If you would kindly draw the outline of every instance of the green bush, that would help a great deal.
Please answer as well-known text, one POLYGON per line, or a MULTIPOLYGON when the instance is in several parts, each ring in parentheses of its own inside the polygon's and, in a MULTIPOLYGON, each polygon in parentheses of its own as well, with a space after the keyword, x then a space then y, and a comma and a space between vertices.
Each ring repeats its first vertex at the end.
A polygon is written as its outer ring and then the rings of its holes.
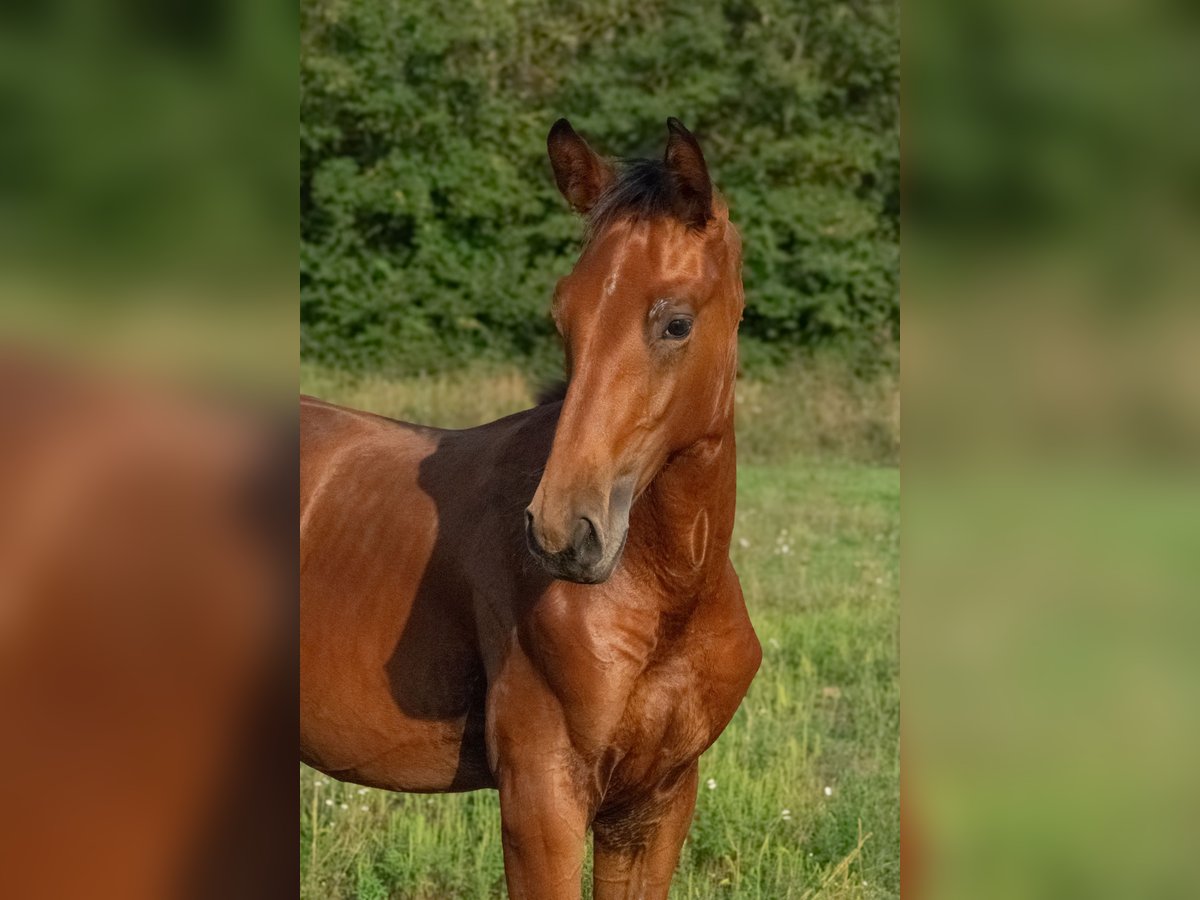
POLYGON ((480 0, 463 4, 412 4, 394 0, 307 0, 302 6, 301 101, 301 353, 310 361, 354 370, 381 369, 398 373, 440 369, 479 359, 530 359, 548 368, 557 357, 547 310, 554 280, 567 272, 579 249, 581 227, 555 189, 545 154, 545 133, 564 114, 598 151, 622 155, 660 155, 667 115, 679 116, 697 135, 744 238, 748 309, 743 328, 743 361, 754 368, 808 348, 841 347, 858 363, 893 362, 898 330, 898 10, 893 1, 787 3, 773 0, 480 0))

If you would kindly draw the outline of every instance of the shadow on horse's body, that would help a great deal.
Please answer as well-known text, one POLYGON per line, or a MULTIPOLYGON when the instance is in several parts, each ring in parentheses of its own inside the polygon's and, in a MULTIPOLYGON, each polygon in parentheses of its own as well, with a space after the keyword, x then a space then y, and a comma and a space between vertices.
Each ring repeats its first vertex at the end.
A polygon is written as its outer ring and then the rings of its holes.
POLYGON ((512 897, 578 897, 586 831, 595 832, 595 897, 665 897, 694 806, 698 758, 727 725, 759 665, 760 652, 728 554, 736 486, 732 406, 737 324, 741 314, 740 242, 711 186, 695 139, 672 120, 666 162, 617 175, 562 121, 551 131, 550 151, 560 189, 576 209, 589 215, 590 241, 574 271, 559 284, 554 312, 566 345, 571 381, 565 398, 477 428, 450 432, 415 426, 305 398, 301 406, 301 757, 338 778, 399 791, 500 790, 507 881, 512 897))
POLYGON ((304 593, 340 595, 337 603, 320 603, 302 624, 321 639, 303 642, 303 664, 321 677, 304 681, 306 716, 302 750, 305 761, 339 777, 398 791, 449 791, 496 787, 485 754, 483 719, 487 682, 479 622, 495 617, 491 598, 537 596, 553 581, 526 550, 521 514, 532 495, 553 435, 555 412, 544 407, 466 431, 440 431, 355 413, 305 397, 302 420, 305 449, 301 486, 306 537, 301 554, 304 593), (312 484, 313 479, 332 477, 337 503, 321 503, 330 485, 312 484))

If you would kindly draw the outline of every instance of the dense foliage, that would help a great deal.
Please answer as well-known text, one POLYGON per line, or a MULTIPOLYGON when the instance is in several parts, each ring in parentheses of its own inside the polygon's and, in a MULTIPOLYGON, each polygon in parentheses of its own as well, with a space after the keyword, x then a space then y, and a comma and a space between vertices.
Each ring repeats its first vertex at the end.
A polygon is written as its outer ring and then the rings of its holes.
POLYGON ((848 349, 859 363, 892 358, 898 329, 898 12, 894 0, 564 0, 476 0, 461 4, 421 4, 396 0, 306 0, 302 5, 301 107, 302 225, 301 295, 303 355, 313 361, 351 369, 424 370, 460 364, 468 359, 552 358, 554 344, 547 310, 554 280, 570 269, 582 229, 555 189, 545 154, 545 133, 563 114, 602 154, 659 155, 665 142, 665 118, 675 114, 697 134, 744 238, 748 309, 743 328, 743 359, 751 366, 822 345, 848 349))

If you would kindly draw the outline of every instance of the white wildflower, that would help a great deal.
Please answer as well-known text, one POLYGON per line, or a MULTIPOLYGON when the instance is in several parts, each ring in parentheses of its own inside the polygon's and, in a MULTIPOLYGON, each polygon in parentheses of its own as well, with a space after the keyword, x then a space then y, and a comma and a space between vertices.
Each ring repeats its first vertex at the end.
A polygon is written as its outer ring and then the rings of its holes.
POLYGON ((781 817, 783 821, 791 821, 792 815, 790 809, 783 809, 781 812, 781 817))
POLYGON ((706 780, 706 785, 709 790, 715 790, 717 786, 717 782, 714 778, 710 778, 706 780))
POLYGON ((340 807, 343 811, 348 809, 348 805, 346 803, 342 803, 341 802, 340 807))
POLYGON ((328 799, 325 801, 325 805, 331 807, 334 805, 334 801, 332 799, 328 799))
POLYGON ((738 543, 741 548, 746 549, 750 547, 750 541, 743 537, 738 539, 738 543))
POLYGON ((833 789, 829 786, 824 786, 824 794, 828 797, 833 795, 833 789))

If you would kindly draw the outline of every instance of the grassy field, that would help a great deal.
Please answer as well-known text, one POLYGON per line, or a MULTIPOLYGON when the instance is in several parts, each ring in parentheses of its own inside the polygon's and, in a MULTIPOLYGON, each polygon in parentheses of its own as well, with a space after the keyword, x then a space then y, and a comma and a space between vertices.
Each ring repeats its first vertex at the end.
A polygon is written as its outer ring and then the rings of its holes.
MULTIPOLYGON (((739 505, 732 553, 765 654, 761 670, 729 728, 701 761, 701 784, 696 816, 673 884, 672 898, 881 898, 899 896, 899 777, 898 564, 899 534, 898 410, 892 381, 857 384, 846 374, 798 370, 768 382, 739 385, 739 505)), ((433 797, 391 794, 342 783, 300 767, 302 896, 306 898, 483 898, 504 896, 497 797, 491 792, 433 797)), ((439 425, 464 426, 522 408, 529 403, 529 385, 515 372, 399 380, 353 380, 306 368, 302 389, 335 401, 439 425)))

